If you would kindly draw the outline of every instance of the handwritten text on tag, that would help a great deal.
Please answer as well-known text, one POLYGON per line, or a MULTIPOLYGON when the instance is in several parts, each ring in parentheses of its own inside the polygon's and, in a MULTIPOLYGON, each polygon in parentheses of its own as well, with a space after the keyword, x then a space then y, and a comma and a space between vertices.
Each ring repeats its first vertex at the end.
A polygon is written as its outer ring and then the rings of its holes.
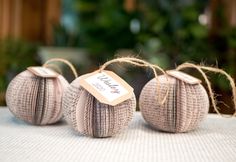
POLYGON ((81 86, 83 87, 98 99, 100 102, 112 105, 115 105, 121 102, 130 98, 132 94, 133 89, 122 79, 114 73, 110 71, 104 71, 100 72, 96 71, 96 72, 81 77, 80 82, 81 86))

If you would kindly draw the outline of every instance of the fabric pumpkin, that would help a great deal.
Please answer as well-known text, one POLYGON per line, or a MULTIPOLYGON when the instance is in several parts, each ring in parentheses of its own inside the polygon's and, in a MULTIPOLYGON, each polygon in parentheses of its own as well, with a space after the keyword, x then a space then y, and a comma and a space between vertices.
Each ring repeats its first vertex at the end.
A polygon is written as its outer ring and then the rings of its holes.
POLYGON ((66 91, 63 98, 63 113, 65 118, 70 125, 72 125, 73 129, 81 134, 94 137, 107 137, 112 136, 120 132, 127 127, 133 116, 136 106, 135 96, 133 93, 133 97, 117 105, 113 106, 108 105, 100 102, 92 95, 82 87, 79 84, 79 77, 71 83, 69 87, 66 91))
POLYGON ((166 76, 162 75, 158 76, 159 84, 159 94, 157 91, 157 81, 155 78, 148 82, 144 87, 140 95, 139 101, 139 105, 142 115, 148 124, 149 124, 154 128, 162 131, 178 133, 179 132, 186 132, 195 129, 206 116, 208 112, 209 106, 209 101, 208 96, 204 87, 200 84, 189 84, 168 75, 168 82, 166 76), (157 98, 162 99, 165 95, 167 91, 169 85, 170 86, 168 96, 166 101, 163 105, 157 102, 157 98))
POLYGON ((55 123, 62 118, 62 107, 61 105, 63 92, 70 85, 64 78, 64 77, 58 74, 58 77, 54 78, 43 78, 35 75, 28 70, 26 70, 17 75, 10 83, 8 86, 6 94, 6 102, 8 107, 13 114, 18 118, 31 124, 38 125, 43 125, 55 123))

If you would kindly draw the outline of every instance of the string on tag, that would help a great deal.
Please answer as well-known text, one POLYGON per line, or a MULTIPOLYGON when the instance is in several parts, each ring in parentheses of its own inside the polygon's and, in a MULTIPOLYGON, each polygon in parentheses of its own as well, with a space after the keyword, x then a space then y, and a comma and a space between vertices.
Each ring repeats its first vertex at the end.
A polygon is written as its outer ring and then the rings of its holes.
POLYGON ((51 59, 50 59, 43 64, 43 67, 50 67, 51 65, 50 64, 54 62, 61 62, 67 65, 68 65, 68 66, 71 70, 75 78, 79 77, 78 76, 78 75, 74 66, 68 61, 64 59, 60 58, 53 58, 51 59))
POLYGON ((223 70, 218 68, 204 66, 200 65, 196 65, 191 63, 184 63, 180 65, 176 68, 176 70, 180 70, 188 68, 193 68, 199 71, 203 77, 207 85, 208 89, 212 104, 214 109, 217 113, 218 114, 224 117, 231 117, 236 115, 236 92, 235 83, 232 77, 227 73, 223 70), (229 80, 232 91, 234 107, 235 111, 233 115, 231 116, 225 116, 221 113, 219 111, 217 107, 216 100, 215 101, 213 90, 212 91, 211 83, 207 77, 207 76, 203 70, 210 71, 210 72, 219 73, 226 76, 227 79, 229 80))
MULTIPOLYGON (((167 81, 168 83, 168 78, 166 72, 160 67, 156 65, 152 64, 148 62, 137 58, 131 57, 119 57, 121 58, 116 58, 109 61, 105 63, 101 66, 99 70, 101 71, 105 69, 108 65, 115 63, 129 63, 129 64, 141 67, 146 67, 152 69, 155 78, 157 82, 157 94, 159 94, 159 82, 157 72, 156 70, 158 70, 166 76, 167 81)), ((166 102, 169 92, 170 85, 168 84, 169 85, 165 95, 161 102, 160 101, 159 97, 157 97, 157 102, 162 105, 166 102)))

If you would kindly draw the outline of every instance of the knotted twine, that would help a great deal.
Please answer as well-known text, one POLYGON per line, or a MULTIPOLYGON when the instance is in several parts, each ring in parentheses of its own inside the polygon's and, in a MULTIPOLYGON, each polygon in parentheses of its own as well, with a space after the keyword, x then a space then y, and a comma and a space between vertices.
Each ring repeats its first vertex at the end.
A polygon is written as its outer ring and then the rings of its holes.
MULTIPOLYGON (((158 70, 166 76, 167 82, 168 80, 168 78, 166 73, 162 68, 157 65, 155 65, 141 59, 140 59, 133 57, 119 57, 121 58, 116 58, 109 61, 108 61, 101 66, 99 70, 100 72, 104 70, 105 68, 111 64, 116 63, 127 63, 136 66, 142 67, 149 68, 153 71, 155 79, 156 79, 157 83, 159 83, 157 71, 155 70, 158 70)), ((169 90, 169 86, 168 88, 163 99, 160 101, 159 97, 156 98, 158 103, 160 103, 162 105, 164 104, 168 96, 169 90)), ((159 84, 157 84, 157 92, 159 92, 159 84)))
POLYGON ((213 107, 217 114, 218 114, 224 117, 231 117, 236 115, 236 90, 235 83, 232 77, 227 73, 224 70, 217 68, 205 66, 192 64, 193 63, 187 63, 187 62, 180 65, 175 69, 180 71, 180 70, 188 68, 193 68, 199 71, 200 73, 203 77, 207 85, 209 93, 213 107), (234 107, 235 111, 232 116, 225 116, 221 113, 219 111, 217 107, 216 100, 214 98, 214 94, 211 85, 211 83, 207 77, 206 73, 202 70, 211 71, 209 72, 219 73, 223 75, 225 75, 229 82, 232 90, 233 99, 234 107))
MULTIPOLYGON (((191 84, 182 80, 182 78, 174 77, 169 73, 169 84, 163 75, 158 77, 160 80, 160 85, 161 89, 158 93, 155 89, 157 83, 155 79, 150 80, 143 88, 140 94, 139 101, 139 107, 142 115, 145 121, 151 126, 155 129, 167 132, 176 133, 187 132, 195 129, 199 126, 200 122, 206 118, 209 108, 209 96, 204 87, 200 83, 196 84, 191 84), (163 95, 169 86, 169 94, 165 104, 161 105, 154 101, 154 97, 163 95)), ((202 75, 204 76, 211 93, 212 90, 207 79, 206 75, 202 75)), ((216 105, 216 104, 213 96, 212 103, 216 105)), ((200 72, 204 73, 200 68, 200 72)), ((217 113, 222 116, 220 112, 217 113)))
MULTIPOLYGON (((194 68, 198 70, 203 77, 207 85, 209 93, 213 107, 217 114, 218 114, 224 117, 229 117, 236 116, 236 90, 235 83, 233 79, 228 73, 221 69, 217 68, 199 65, 191 64, 193 63, 187 63, 187 62, 180 65, 175 69, 179 71, 187 68, 194 68), (232 116, 225 116, 221 113, 220 112, 217 107, 216 101, 214 98, 214 94, 211 85, 211 83, 207 77, 207 76, 203 70, 219 73, 226 76, 227 79, 229 80, 230 84, 232 90, 234 107, 235 111, 232 116)), ((144 60, 133 57, 119 57, 121 58, 116 58, 109 61, 108 61, 101 66, 99 70, 101 71, 111 64, 116 63, 129 63, 129 64, 141 67, 147 67, 151 69, 153 71, 155 79, 156 79, 157 83, 157 95, 159 91, 159 85, 158 76, 156 70, 158 70, 166 76, 167 76, 166 72, 160 67, 158 65, 152 64, 144 60)), ((161 101, 161 103, 159 97, 157 97, 157 101, 162 105, 166 102, 169 92, 170 87, 168 85, 168 88, 164 97, 161 101)), ((168 77, 166 77, 166 78, 168 82, 168 77)))

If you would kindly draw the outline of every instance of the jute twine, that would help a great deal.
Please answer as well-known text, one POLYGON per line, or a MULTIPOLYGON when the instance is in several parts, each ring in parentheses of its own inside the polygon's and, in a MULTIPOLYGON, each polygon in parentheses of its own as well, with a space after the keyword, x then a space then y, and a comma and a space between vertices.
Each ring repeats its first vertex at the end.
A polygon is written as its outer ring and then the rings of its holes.
MULTIPOLYGON (((168 80, 168 78, 166 72, 160 67, 156 65, 150 63, 141 59, 140 59, 133 57, 119 57, 121 58, 116 58, 109 61, 105 63, 100 67, 99 71, 103 71, 105 68, 111 64, 116 63, 127 63, 132 65, 141 67, 145 68, 149 68, 153 71, 155 79, 156 79, 157 83, 157 92, 159 95, 159 84, 158 75, 156 70, 160 71, 162 73, 166 76, 167 82, 168 80)), ((170 87, 168 85, 168 88, 164 97, 160 102, 160 98, 157 97, 157 102, 163 105, 167 99, 170 87)))
MULTIPOLYGON (((175 69, 180 71, 180 70, 188 68, 194 68, 200 72, 200 73, 203 77, 207 85, 209 93, 210 98, 215 111, 216 111, 216 113, 224 117, 229 117, 236 116, 236 90, 235 83, 232 77, 227 73, 224 70, 217 68, 205 66, 192 64, 193 63, 183 63, 175 69), (232 90, 234 107, 235 111, 232 116, 225 116, 221 113, 220 112, 217 107, 217 102, 214 96, 213 90, 211 86, 211 83, 207 77, 206 73, 202 70, 210 71, 215 73, 219 73, 225 76, 229 80, 230 84, 232 90)), ((162 73, 166 76, 168 82, 168 78, 166 73, 162 68, 157 65, 155 65, 141 59, 140 59, 133 57, 122 57, 120 58, 116 58, 109 61, 105 63, 101 66, 99 70, 101 71, 111 64, 116 63, 126 63, 137 66, 146 68, 150 68, 153 72, 156 80, 157 82, 157 94, 159 94, 159 84, 157 72, 156 70, 160 71, 162 73)), ((159 102, 160 99, 158 97, 157 100, 162 106, 164 104, 168 96, 169 90, 169 86, 163 99, 159 102)))
POLYGON ((52 63, 57 62, 61 62, 67 65, 68 65, 68 66, 71 70, 75 78, 79 77, 78 76, 78 75, 74 66, 67 60, 60 58, 54 58, 50 59, 43 64, 43 67, 51 67, 55 68, 61 73, 62 73, 60 69, 61 68, 56 67, 58 66, 52 65, 51 66, 52 63))
POLYGON ((200 73, 203 77, 207 85, 209 93, 213 107, 217 114, 218 114, 224 117, 231 117, 236 115, 236 90, 235 83, 232 77, 227 73, 223 70, 218 68, 204 66, 200 65, 196 65, 191 63, 184 63, 180 65, 176 68, 176 70, 180 70, 189 68, 193 68, 200 72, 200 73), (234 104, 234 107, 235 111, 232 116, 225 116, 221 113, 219 111, 217 107, 217 102, 214 96, 215 96, 212 89, 211 84, 211 83, 207 77, 206 73, 202 70, 211 71, 209 72, 219 73, 225 76, 228 80, 230 84, 232 91, 233 98, 232 100, 234 104))

